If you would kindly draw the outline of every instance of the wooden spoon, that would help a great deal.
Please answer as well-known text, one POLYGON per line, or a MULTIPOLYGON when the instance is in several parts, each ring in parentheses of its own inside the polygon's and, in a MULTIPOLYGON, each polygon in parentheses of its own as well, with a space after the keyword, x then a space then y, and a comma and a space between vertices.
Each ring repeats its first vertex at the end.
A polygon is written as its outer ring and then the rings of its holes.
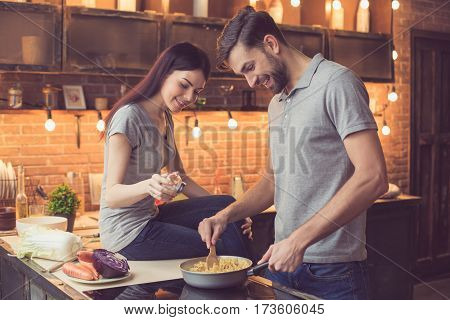
POLYGON ((213 268, 215 264, 219 265, 219 260, 216 254, 216 249, 214 245, 211 245, 209 254, 206 259, 206 265, 208 270, 212 269, 213 268))

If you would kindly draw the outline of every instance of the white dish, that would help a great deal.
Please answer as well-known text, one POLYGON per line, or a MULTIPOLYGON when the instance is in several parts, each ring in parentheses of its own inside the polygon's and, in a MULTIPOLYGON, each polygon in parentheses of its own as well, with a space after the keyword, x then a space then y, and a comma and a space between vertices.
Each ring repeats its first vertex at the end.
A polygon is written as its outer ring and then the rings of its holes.
POLYGON ((11 177, 13 180, 12 184, 13 186, 13 197, 14 199, 17 193, 16 191, 17 187, 17 183, 16 176, 14 168, 11 163, 11 175, 12 173, 11 177))
POLYGON ((3 161, 1 159, 0 161, 0 199, 6 199, 6 167, 3 161))
POLYGON ((19 237, 23 234, 24 231, 31 227, 35 225, 46 227, 50 229, 56 229, 64 231, 68 230, 67 229, 67 218, 63 217, 51 216, 40 216, 38 217, 33 217, 18 219, 16 222, 16 227, 19 237))
POLYGON ((11 199, 15 198, 14 177, 14 170, 10 161, 7 164, 7 170, 9 182, 9 196, 7 196, 11 199))
POLYGON ((2 174, 3 186, 4 192, 3 190, 4 196, 3 194, 4 199, 9 199, 9 181, 7 166, 5 162, 3 162, 2 167, 2 174))
POLYGON ((129 278, 132 274, 131 272, 128 272, 125 276, 116 278, 102 278, 98 280, 85 280, 71 277, 67 275, 66 276, 72 281, 81 283, 86 284, 92 284, 92 285, 109 283, 124 280, 129 278))
POLYGON ((12 189, 11 185, 12 181, 11 182, 12 178, 10 168, 11 164, 9 161, 6 165, 5 163, 6 171, 6 197, 7 199, 11 199, 12 197, 12 189))

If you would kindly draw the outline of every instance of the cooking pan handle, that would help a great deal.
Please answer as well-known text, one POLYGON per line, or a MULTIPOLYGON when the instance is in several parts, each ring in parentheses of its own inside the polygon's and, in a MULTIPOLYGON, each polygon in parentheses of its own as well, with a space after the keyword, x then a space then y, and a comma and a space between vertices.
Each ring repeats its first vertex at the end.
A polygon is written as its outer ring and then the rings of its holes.
POLYGON ((254 266, 256 267, 250 268, 247 272, 247 276, 253 276, 258 274, 264 269, 268 267, 269 262, 264 262, 264 263, 254 266))

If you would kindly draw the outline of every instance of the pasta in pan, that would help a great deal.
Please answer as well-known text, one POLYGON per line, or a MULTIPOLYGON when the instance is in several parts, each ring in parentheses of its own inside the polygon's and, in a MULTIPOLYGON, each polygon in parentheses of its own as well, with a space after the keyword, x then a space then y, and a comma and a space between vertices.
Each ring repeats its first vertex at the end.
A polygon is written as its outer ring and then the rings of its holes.
POLYGON ((193 265, 189 270, 190 271, 196 272, 215 273, 219 273, 237 271, 244 269, 250 266, 248 261, 236 258, 219 258, 219 264, 216 264, 210 269, 207 268, 206 261, 200 261, 193 265))

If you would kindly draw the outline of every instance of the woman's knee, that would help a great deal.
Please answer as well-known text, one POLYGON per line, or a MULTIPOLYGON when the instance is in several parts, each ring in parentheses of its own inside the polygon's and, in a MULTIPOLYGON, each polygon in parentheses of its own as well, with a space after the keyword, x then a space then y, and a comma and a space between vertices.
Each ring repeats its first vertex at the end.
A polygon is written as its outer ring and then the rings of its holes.
POLYGON ((230 205, 232 203, 236 201, 235 198, 229 195, 216 195, 212 197, 214 197, 214 201, 216 205, 216 206, 225 208, 226 207, 230 205))

